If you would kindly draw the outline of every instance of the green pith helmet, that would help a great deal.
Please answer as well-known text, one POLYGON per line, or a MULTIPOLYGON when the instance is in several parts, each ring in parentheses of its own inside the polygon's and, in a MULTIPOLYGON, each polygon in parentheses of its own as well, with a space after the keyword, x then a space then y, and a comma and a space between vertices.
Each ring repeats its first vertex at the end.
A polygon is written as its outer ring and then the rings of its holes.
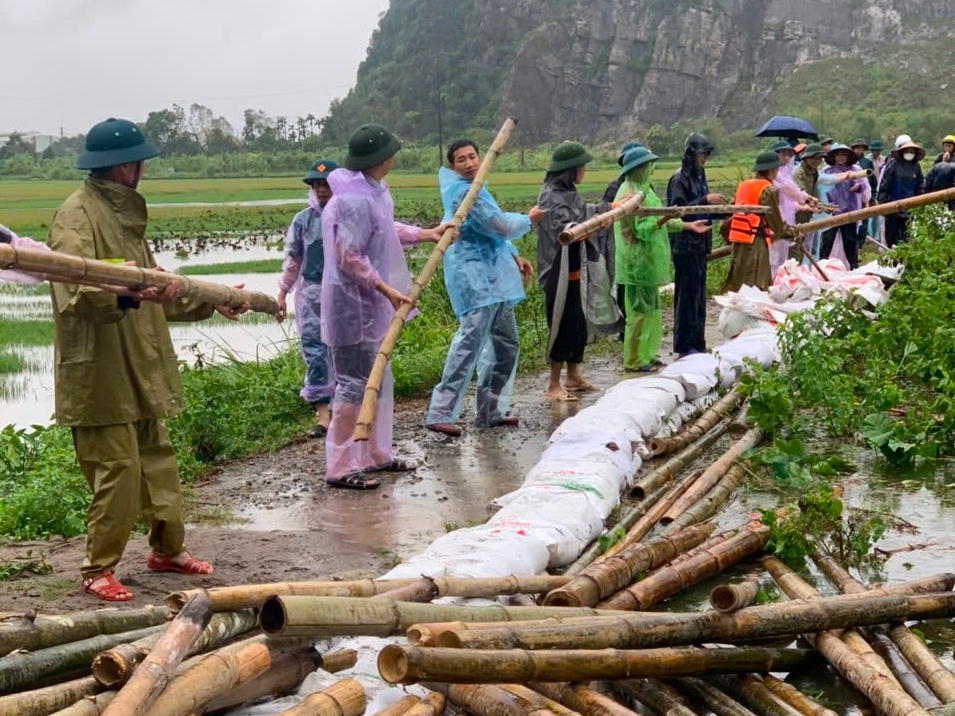
POLYGON ((399 139, 381 125, 375 124, 367 124, 362 126, 351 135, 348 145, 348 153, 344 162, 345 168, 355 171, 359 171, 371 168, 385 161, 399 151, 402 145, 399 139))
POLYGON ((777 152, 786 150, 793 151, 793 146, 788 142, 784 140, 779 140, 770 147, 770 151, 777 152))
POLYGON ((561 171, 585 164, 593 160, 593 157, 581 143, 574 141, 565 141, 558 145, 553 152, 551 160, 547 170, 548 173, 561 171))
POLYGON ((834 142, 833 138, 827 135, 824 135, 819 138, 818 142, 821 146, 827 143, 831 143, 830 144, 834 142))
POLYGON ((654 154, 646 147, 641 145, 629 151, 624 155, 622 168, 618 175, 623 178, 633 170, 649 162, 657 160, 658 156, 654 154))
POLYGON ((883 151, 884 147, 883 142, 879 139, 874 139, 869 143, 869 147, 870 151, 883 151))
POLYGON ((769 150, 759 154, 756 159, 753 167, 753 171, 756 172, 766 171, 781 166, 781 161, 778 155, 775 151, 769 150))
POLYGON ((337 163, 331 160, 324 159, 320 159, 312 165, 303 178, 303 183, 310 184, 318 180, 327 180, 329 173, 338 168, 337 163))
POLYGON ((84 170, 103 169, 122 164, 141 161, 157 156, 159 152, 153 145, 149 143, 137 125, 129 120, 110 118, 93 126, 85 136, 85 150, 75 159, 75 167, 84 170))
POLYGON ((823 157, 827 154, 819 143, 812 143, 807 145, 800 155, 801 159, 816 157, 823 157))
POLYGON ((621 166, 623 165, 623 159, 626 154, 631 150, 640 147, 645 146, 638 142, 628 142, 623 145, 620 150, 617 161, 618 165, 621 166))
POLYGON ((858 139, 853 140, 853 142, 848 146, 853 149, 858 146, 862 146, 864 149, 868 149, 870 145, 868 141, 859 137, 858 139))

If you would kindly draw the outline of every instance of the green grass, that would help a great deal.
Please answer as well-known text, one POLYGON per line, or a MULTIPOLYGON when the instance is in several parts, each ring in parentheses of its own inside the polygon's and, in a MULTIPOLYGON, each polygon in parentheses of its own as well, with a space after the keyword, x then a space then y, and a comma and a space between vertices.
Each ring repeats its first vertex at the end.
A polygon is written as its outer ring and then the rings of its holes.
POLYGON ((14 345, 29 346, 41 346, 50 345, 53 341, 53 325, 52 320, 15 320, 7 318, 0 318, 0 346, 14 345))
POLYGON ((205 264, 193 264, 181 266, 178 272, 184 275, 209 275, 232 274, 263 273, 276 273, 281 270, 282 259, 276 258, 251 261, 205 264))
POLYGON ((24 368, 23 360, 18 356, 12 353, 0 351, 0 375, 7 374, 15 374, 21 372, 24 368))

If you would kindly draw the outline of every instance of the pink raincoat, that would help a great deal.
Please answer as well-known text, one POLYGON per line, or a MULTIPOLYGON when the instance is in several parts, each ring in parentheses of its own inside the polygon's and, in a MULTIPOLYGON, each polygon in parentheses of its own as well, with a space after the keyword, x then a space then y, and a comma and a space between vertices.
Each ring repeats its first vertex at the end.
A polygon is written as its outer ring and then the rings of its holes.
MULTIPOLYGON (((10 243, 14 248, 35 251, 47 252, 51 250, 45 244, 38 242, 26 237, 20 237, 4 226, 0 224, 0 233, 8 235, 11 237, 10 243)), ((13 270, 0 270, 0 281, 5 282, 28 284, 34 284, 44 282, 43 278, 36 275, 13 270)))
POLYGON ((393 380, 390 366, 385 370, 369 441, 357 443, 352 438, 365 387, 378 347, 395 313, 393 306, 376 288, 382 281, 406 295, 410 289, 411 281, 402 247, 418 244, 420 229, 395 222, 393 201, 386 184, 373 182, 362 173, 340 168, 332 171, 327 180, 334 194, 321 215, 325 262, 321 293, 321 330, 323 342, 329 346, 333 372, 336 382, 332 408, 332 419, 326 440, 326 479, 335 480, 350 474, 388 466, 393 462, 393 380))
MULTIPOLYGON (((778 200, 781 219, 787 224, 794 225, 797 205, 804 203, 811 197, 793 182, 792 175, 795 165, 795 158, 791 158, 787 163, 780 166, 778 175, 772 184, 778 189, 778 200)), ((775 275, 781 265, 787 260, 790 246, 793 242, 786 240, 775 240, 769 248, 771 275, 775 275)))

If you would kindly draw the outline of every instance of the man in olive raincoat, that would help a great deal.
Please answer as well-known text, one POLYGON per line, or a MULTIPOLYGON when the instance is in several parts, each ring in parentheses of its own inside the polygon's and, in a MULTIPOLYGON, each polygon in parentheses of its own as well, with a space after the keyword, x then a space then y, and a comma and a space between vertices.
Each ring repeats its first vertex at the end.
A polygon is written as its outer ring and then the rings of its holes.
MULTIPOLYGON (((167 321, 206 319, 216 310, 233 319, 239 311, 177 298, 177 286, 136 291, 54 283, 51 290, 55 330, 55 397, 57 422, 71 427, 76 456, 93 495, 89 509, 86 557, 81 568, 84 591, 107 601, 128 601, 133 596, 112 574, 122 555, 134 523, 140 515, 149 529, 150 554, 146 566, 154 571, 204 575, 213 573, 210 563, 197 561, 183 548, 182 498, 176 459, 163 419, 183 410, 182 386, 167 321)), ((147 215, 145 199, 136 191, 145 160, 159 154, 132 121, 111 118, 94 126, 86 136, 86 150, 77 158, 76 167, 91 172, 85 181, 55 213, 47 244, 54 251, 95 259, 130 263, 150 269, 157 266, 145 237, 147 215)))

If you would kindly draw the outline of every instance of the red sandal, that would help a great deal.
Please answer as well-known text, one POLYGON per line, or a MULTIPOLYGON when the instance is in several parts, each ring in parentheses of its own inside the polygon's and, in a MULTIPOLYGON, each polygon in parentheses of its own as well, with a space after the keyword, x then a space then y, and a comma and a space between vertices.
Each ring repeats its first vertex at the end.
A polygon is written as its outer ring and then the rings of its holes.
POLYGON ((113 577, 112 573, 107 570, 93 577, 83 580, 82 584, 82 588, 85 593, 92 595, 104 601, 111 602, 126 602, 133 599, 133 594, 117 580, 113 577))
POLYGON ((150 552, 147 559, 147 566, 151 571, 158 572, 170 572, 201 576, 214 574, 214 569, 211 563, 197 560, 188 554, 188 558, 183 564, 177 564, 173 562, 174 558, 150 552))

